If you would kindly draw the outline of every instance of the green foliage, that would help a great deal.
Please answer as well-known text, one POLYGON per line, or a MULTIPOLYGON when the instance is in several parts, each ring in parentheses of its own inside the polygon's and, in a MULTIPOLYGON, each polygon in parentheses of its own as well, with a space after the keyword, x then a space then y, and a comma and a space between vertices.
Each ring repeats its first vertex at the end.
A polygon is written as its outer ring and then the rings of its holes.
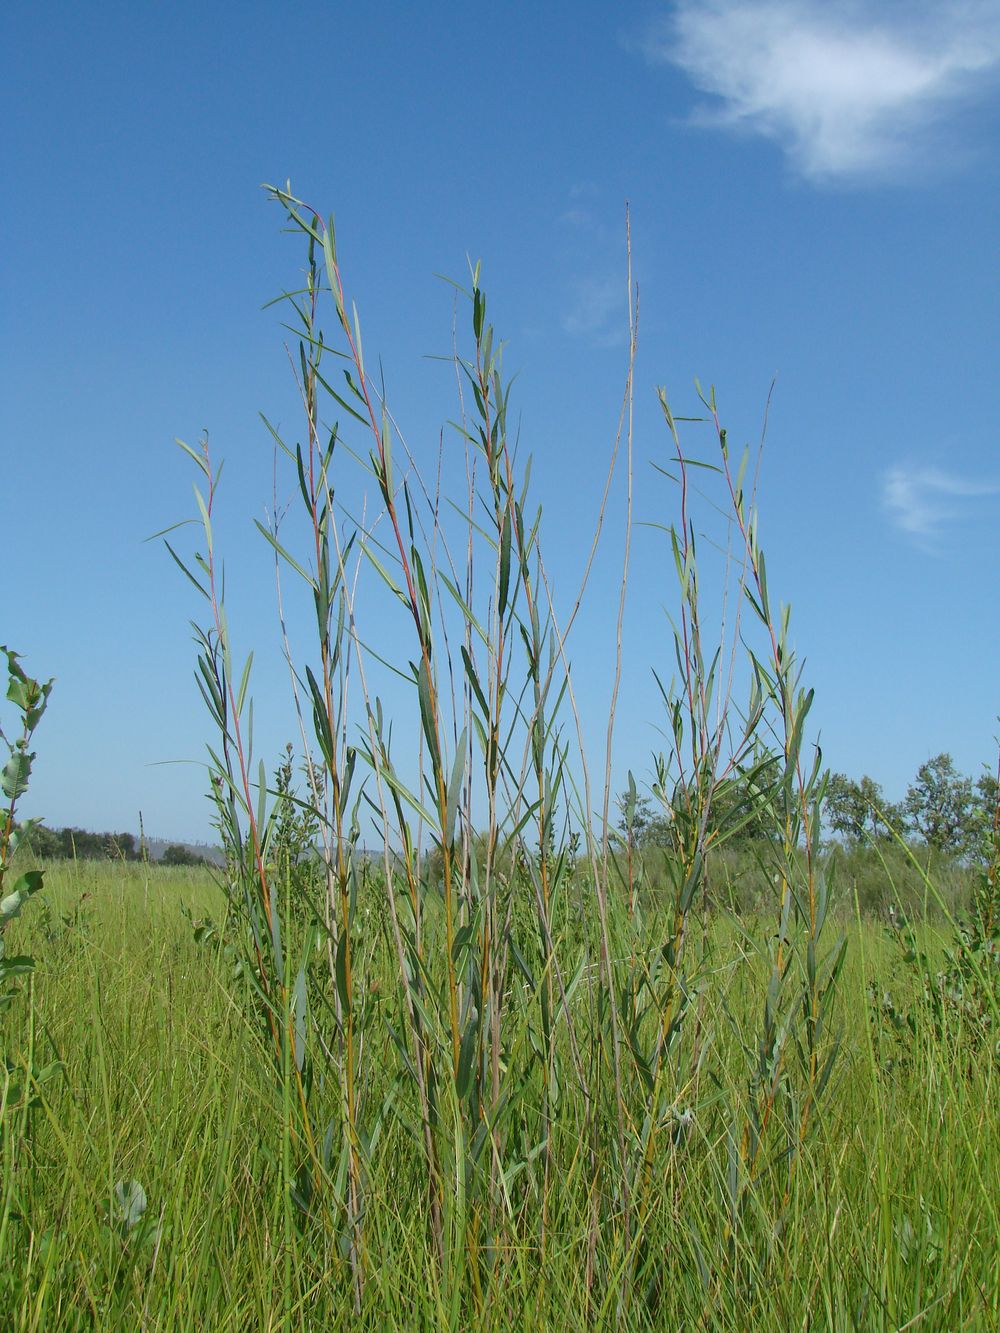
POLYGON ((942 752, 919 767, 915 780, 908 789, 902 806, 909 826, 931 849, 961 855, 969 853, 977 841, 979 832, 974 785, 970 778, 959 774, 950 755, 942 752))
MULTIPOLYGON (((981 821, 979 855, 973 874, 973 888, 968 912, 956 918, 949 913, 950 939, 937 966, 904 913, 894 909, 890 915, 890 930, 898 942, 902 964, 913 971, 921 989, 909 1009, 899 1007, 888 990, 873 995, 875 1012, 888 1024, 904 1051, 927 1030, 942 1047, 950 1050, 960 1067, 969 1068, 985 1057, 1000 1066, 1000 796, 995 784, 984 783, 982 789, 993 797, 993 806, 981 821)), ((948 765, 936 765, 937 770, 948 774, 948 765)))
POLYGON ((148 1245, 157 1245, 161 1238, 161 1225, 148 1212, 148 1202, 145 1190, 138 1180, 119 1180, 115 1185, 105 1219, 108 1231, 120 1245, 123 1252, 130 1255, 148 1245))
POLYGON ((205 858, 191 851, 185 846, 178 844, 169 844, 164 850, 160 859, 165 866, 199 866, 205 864, 205 858))
POLYGON ((893 831, 904 827, 904 813, 902 808, 887 801, 879 784, 867 775, 857 782, 842 773, 832 773, 828 779, 824 800, 824 817, 832 830, 857 846, 870 839, 879 840, 891 838, 893 831))
POLYGON ((879 784, 866 775, 858 782, 841 773, 830 774, 824 798, 824 818, 833 832, 855 847, 871 842, 887 844, 900 833, 909 833, 934 854, 959 859, 980 859, 982 846, 989 827, 996 802, 996 778, 987 772, 976 781, 957 772, 951 755, 944 752, 921 765, 901 804, 896 805, 886 800, 879 784))
MULTIPOLYGON (((290 742, 286 746, 284 759, 277 767, 274 774, 274 793, 276 801, 276 814, 274 831, 270 844, 270 854, 276 866, 282 871, 296 875, 316 861, 319 839, 319 819, 311 802, 297 798, 293 790, 294 766, 294 748, 290 742)), ((306 763, 305 774, 307 782, 311 764, 306 763)))
POLYGON ((132 833, 94 832, 72 827, 52 829, 37 821, 24 829, 24 841, 34 856, 43 860, 65 859, 70 860, 104 860, 111 859, 134 860, 141 859, 132 833))
MULTIPOLYGON (((16 654, 4 646, 0 651, 6 659, 8 682, 5 699, 13 706, 16 722, 12 736, 0 728, 0 739, 8 752, 0 783, 6 802, 0 818, 0 1019, 17 994, 16 981, 33 975, 35 959, 27 954, 11 954, 7 948, 8 927, 21 915, 24 905, 43 888, 43 872, 27 869, 11 880, 13 859, 31 825, 18 826, 15 817, 18 800, 26 792, 35 754, 29 747, 47 704, 52 682, 41 683, 26 675, 16 654)), ((0 1058, 0 1136, 8 1175, 29 1145, 35 1114, 50 1086, 63 1067, 57 1058, 42 1066, 36 1061, 34 1033, 30 1028, 24 1048, 5 1050, 0 1058)), ((0 1238, 7 1226, 12 1210, 12 1194, 5 1184, 0 1202, 0 1238)))
POLYGON ((0 819, 0 1011, 9 1003, 13 994, 10 984, 14 979, 29 975, 33 969, 33 960, 25 955, 9 956, 4 948, 7 925, 19 916, 26 902, 43 887, 43 873, 36 870, 24 871, 9 886, 7 882, 16 851, 30 829, 30 825, 19 827, 15 820, 17 802, 27 789, 35 753, 29 747, 47 704, 52 682, 42 684, 26 675, 16 653, 4 646, 0 652, 5 657, 8 681, 5 698, 13 707, 17 721, 11 737, 0 727, 0 740, 8 753, 0 777, 0 787, 6 800, 0 819))
POLYGON ((858 908, 864 917, 886 921, 892 910, 898 910, 910 919, 924 919, 939 924, 964 912, 970 901, 974 879, 971 868, 950 855, 916 848, 899 839, 829 847, 830 863, 836 867, 840 899, 851 915, 858 908), (927 878, 933 881, 934 893, 928 893, 927 878))

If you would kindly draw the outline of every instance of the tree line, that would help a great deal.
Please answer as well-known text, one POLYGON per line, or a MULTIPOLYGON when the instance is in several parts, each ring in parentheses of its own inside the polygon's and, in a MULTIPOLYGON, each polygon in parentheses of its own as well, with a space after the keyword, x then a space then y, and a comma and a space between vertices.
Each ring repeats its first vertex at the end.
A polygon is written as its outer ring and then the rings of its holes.
MULTIPOLYGON (((866 774, 857 780, 838 772, 830 773, 823 802, 824 822, 833 835, 851 847, 901 836, 938 852, 960 858, 975 858, 996 817, 999 798, 996 774, 985 773, 976 780, 960 773, 947 752, 923 762, 900 803, 887 800, 880 784, 866 774)), ((753 841, 774 836, 773 808, 781 771, 778 756, 764 756, 748 769, 727 779, 716 790, 711 817, 716 843, 753 841)), ((37 823, 25 832, 34 855, 45 860, 61 859, 138 861, 145 855, 134 834, 122 832, 94 832, 72 827, 52 829, 37 823)), ((640 795, 631 774, 629 787, 618 797, 619 831, 625 843, 635 849, 672 846, 673 821, 668 800, 658 812, 648 797, 640 795)), ((206 864, 206 858, 180 844, 168 844, 156 861, 161 865, 188 866, 206 864)), ((278 773, 279 796, 290 789, 290 759, 278 773)), ((662 787, 656 789, 663 802, 662 787)))
POLYGON ((976 780, 958 771, 950 754, 942 753, 921 764, 901 803, 887 801, 879 784, 866 775, 857 782, 838 772, 830 775, 824 805, 825 819, 833 832, 853 844, 890 837, 897 832, 935 851, 959 857, 976 857, 995 821, 999 798, 997 776, 986 772, 976 780))
MULTIPOLYGON (((823 822, 835 838, 851 846, 901 837, 958 859, 977 858, 996 819, 1000 801, 996 774, 985 773, 976 780, 958 771, 951 755, 943 752, 920 765, 901 802, 888 801, 880 784, 866 774, 859 781, 837 771, 829 775, 823 800, 823 822)), ((775 827, 773 811, 782 776, 779 756, 762 756, 748 770, 731 776, 718 785, 710 817, 715 845, 773 837, 775 827)), ((648 797, 640 796, 630 773, 629 786, 618 799, 619 831, 627 847, 671 847, 673 838, 672 802, 660 783, 654 789, 662 804, 657 811, 648 797)))
POLYGON ((43 860, 112 860, 135 861, 154 858, 159 865, 192 866, 207 864, 207 859, 181 844, 167 844, 159 857, 148 856, 132 833, 118 832, 94 832, 74 827, 50 828, 40 823, 33 823, 24 830, 25 839, 35 856, 43 860))

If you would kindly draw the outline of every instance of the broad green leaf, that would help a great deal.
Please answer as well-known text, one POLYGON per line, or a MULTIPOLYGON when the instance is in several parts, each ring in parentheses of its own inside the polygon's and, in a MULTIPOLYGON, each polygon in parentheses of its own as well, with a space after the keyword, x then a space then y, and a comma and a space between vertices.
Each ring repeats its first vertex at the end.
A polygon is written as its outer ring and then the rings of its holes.
POLYGON ((27 789, 34 753, 19 748, 15 748, 0 774, 0 787, 7 798, 11 801, 15 800, 27 789))
POLYGON ((24 873, 15 881, 12 892, 0 901, 0 925, 17 917, 20 913, 25 902, 43 887, 43 872, 35 870, 31 870, 24 873))
POLYGON ((35 962, 32 957, 25 955, 17 955, 5 957, 0 954, 0 981, 5 981, 9 977, 27 975, 35 970, 35 962))
POLYGON ((114 1209, 116 1217, 126 1234, 134 1230, 141 1222, 147 1207, 147 1196, 140 1182, 136 1180, 122 1181, 117 1182, 114 1188, 114 1209))

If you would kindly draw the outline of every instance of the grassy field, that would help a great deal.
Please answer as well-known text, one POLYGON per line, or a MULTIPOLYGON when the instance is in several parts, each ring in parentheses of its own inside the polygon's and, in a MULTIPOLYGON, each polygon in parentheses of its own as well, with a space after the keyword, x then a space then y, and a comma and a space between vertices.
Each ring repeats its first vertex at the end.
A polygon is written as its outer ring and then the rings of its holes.
MULTIPOLYGON (((675 1141, 656 1161, 656 1186, 641 1227, 633 1233, 610 1213, 590 1257, 593 1180, 573 1128, 584 1122, 579 1092, 567 1082, 553 1140, 551 1217, 541 1264, 536 1197, 508 1182, 515 1208, 496 1247, 468 1255, 457 1215, 443 1272, 433 1251, 419 1148, 390 1110, 366 1164, 364 1328, 573 1327, 740 1328, 989 1329, 1000 1320, 1000 1167, 995 1062, 962 1060, 928 1031, 901 1045, 871 1018, 869 982, 899 984, 896 948, 876 925, 853 925, 836 1017, 843 1045, 821 1113, 792 1177, 780 1162, 765 1162, 738 1221, 732 1213, 730 1111, 748 1095, 745 1039, 767 977, 739 964, 749 947, 725 920, 707 924, 708 984, 696 1004, 707 1043, 672 1092, 679 1111, 675 1141), (618 1312, 622 1277, 640 1258, 649 1282, 618 1312)), ((0 1216, 0 1307, 10 1328, 335 1328, 354 1324, 351 1272, 329 1219, 302 1214, 286 1232, 280 1093, 261 1048, 261 1029, 224 952, 195 938, 190 918, 221 917, 225 901, 206 873, 118 864, 56 863, 48 871, 45 898, 18 922, 17 945, 35 953, 31 992, 3 1016, 3 1047, 41 1065, 57 1057, 65 1067, 30 1113, 10 1107, 3 1119, 3 1210, 0 1216), (146 1210, 132 1227, 116 1185, 135 1180, 145 1192, 146 1210)), ((370 1098, 400 1096, 389 1008, 366 1022, 367 1068, 380 1071, 370 1098)), ((392 986, 389 962, 377 950, 363 961, 357 982, 373 999, 392 986)), ((581 985, 572 999, 586 1024, 588 1001, 581 985)), ((320 1092, 335 1120, 337 1092, 320 1092)), ((589 947, 566 935, 565 950, 589 947)))

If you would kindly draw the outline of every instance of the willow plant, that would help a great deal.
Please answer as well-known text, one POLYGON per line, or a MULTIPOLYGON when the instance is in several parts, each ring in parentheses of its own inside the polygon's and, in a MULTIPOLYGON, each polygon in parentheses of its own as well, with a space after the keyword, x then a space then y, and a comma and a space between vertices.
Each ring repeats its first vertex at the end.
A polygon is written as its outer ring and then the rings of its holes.
POLYGON ((661 408, 674 445, 680 500, 680 524, 668 530, 680 594, 681 612, 675 631, 676 687, 664 692, 673 749, 658 761, 656 790, 668 812, 674 842, 669 867, 673 889, 673 926, 662 956, 658 1030, 652 1052, 639 1062, 650 1092, 642 1154, 645 1197, 648 1202, 656 1135, 676 1125, 677 1104, 665 1105, 665 1091, 689 1088, 695 1071, 682 1069, 681 1024, 700 982, 685 975, 684 956, 692 912, 706 890, 709 864, 723 842, 754 822, 756 854, 775 889, 775 928, 763 943, 749 942, 765 958, 769 975, 756 1034, 737 1026, 748 1064, 749 1098, 728 1107, 726 1181, 730 1254, 762 1165, 784 1164, 784 1182, 778 1189, 771 1225, 777 1235, 817 1104, 829 1081, 838 1049, 833 1010, 836 984, 846 951, 843 933, 825 948, 830 899, 826 868, 820 864, 820 816, 826 778, 818 745, 806 752, 806 724, 814 694, 802 684, 802 668, 790 641, 790 607, 774 609, 769 591, 749 449, 734 467, 713 391, 706 396, 698 389, 717 443, 716 461, 688 458, 664 391, 660 391, 661 408), (718 482, 727 529, 724 560, 732 582, 723 590, 721 627, 709 653, 701 609, 698 541, 690 510, 693 467, 718 482), (674 1046, 679 1054, 674 1078, 664 1084, 665 1058, 674 1046), (733 687, 742 679, 748 688, 746 704, 736 704, 733 687), (719 805, 730 810, 727 819, 715 816, 719 805))
MULTIPOLYGON (((53 681, 41 682, 27 675, 20 663, 18 654, 4 645, 0 652, 6 660, 7 687, 4 695, 13 708, 17 719, 14 733, 9 736, 0 728, 0 740, 6 751, 6 758, 0 773, 0 790, 3 802, 0 812, 0 1011, 13 999, 12 983, 16 979, 30 974, 35 964, 28 956, 7 956, 3 937, 8 924, 19 916, 25 904, 43 887, 44 875, 40 869, 25 870, 7 884, 19 846, 31 837, 32 821, 18 823, 16 816, 18 805, 28 788, 35 752, 30 748, 34 734, 46 709, 53 681)), ((5 1078, 13 1068, 5 1062, 5 1078)), ((5 1085, 3 1101, 7 1101, 9 1090, 5 1085)))
MULTIPOLYGON (((9 926, 44 885, 44 872, 36 867, 15 873, 14 863, 20 846, 29 839, 34 821, 16 821, 18 805, 28 788, 36 752, 29 748, 48 703, 53 682, 35 680, 24 671, 18 654, 4 645, 0 652, 6 660, 6 701, 12 706, 16 720, 10 735, 0 728, 0 741, 7 753, 0 774, 3 805, 0 809, 0 1015, 16 999, 18 983, 32 976, 36 963, 30 955, 8 953, 5 939, 9 926)), ((31 1117, 48 1085, 63 1070, 58 1058, 41 1067, 35 1060, 36 1038, 33 996, 29 997, 26 1050, 0 1051, 0 1149, 3 1183, 0 1189, 0 1247, 4 1242, 12 1219, 17 1215, 15 1189, 17 1164, 25 1148, 31 1117)))
MULTIPOLYGON (((254 769, 249 657, 237 671, 212 533, 218 478, 206 447, 184 447, 200 473, 197 501, 205 551, 179 561, 209 610, 197 632, 199 685, 217 731, 210 753, 211 785, 227 859, 226 884, 252 1002, 275 1071, 285 1193, 285 1261, 306 1236, 321 1238, 349 1278, 355 1312, 363 1312, 372 1271, 372 1183, 385 1135, 408 1146, 404 1168, 419 1179, 419 1213, 432 1263, 427 1279, 446 1324, 484 1318, 509 1266, 525 1275, 538 1262, 534 1319, 546 1318, 548 1257, 571 1207, 581 1206, 586 1220, 583 1275, 592 1322, 623 1321, 641 1300, 653 1309, 658 1259, 646 1241, 722 1015, 690 1009, 707 984, 709 878, 714 851, 748 819, 771 820, 765 851, 775 865, 778 929, 759 1039, 747 1043, 751 1097, 727 1109, 728 1238, 739 1245, 743 1206, 773 1148, 772 1123, 779 1108, 787 1163, 801 1151, 832 1066, 831 997, 843 949, 820 953, 829 895, 817 865, 821 761, 803 757, 809 703, 788 638, 788 613, 771 611, 753 491, 745 492, 747 457, 734 473, 712 398, 706 399, 720 451, 709 467, 728 500, 732 604, 715 643, 705 623, 689 458, 663 393, 681 509, 668 534, 680 595, 673 686, 662 686, 672 749, 658 761, 655 785, 670 829, 667 906, 653 890, 628 828, 624 871, 608 830, 611 757, 631 535, 631 415, 637 308, 629 273, 629 354, 622 414, 590 557, 599 539, 623 428, 627 439, 628 512, 602 815, 595 815, 566 646, 578 606, 560 626, 543 560, 541 515, 512 431, 511 392, 477 264, 458 293, 468 330, 453 352, 461 410, 429 486, 365 357, 360 318, 347 292, 332 223, 286 188, 268 188, 306 252, 303 284, 281 296, 304 425, 297 441, 266 423, 299 500, 259 527, 275 558, 280 624, 305 764, 305 790, 269 790, 262 761, 254 769), (320 899, 304 911, 277 830, 294 800, 317 832, 320 899), (291 586, 305 594, 316 629, 311 647, 293 642, 287 628, 291 586), (378 688, 385 672, 406 688, 410 710, 390 710, 378 688), (464 464, 465 492, 456 500, 447 488, 449 449, 464 464), (373 601, 387 607, 391 652, 380 649, 373 601), (749 809, 719 822, 735 791, 752 793, 749 809), (362 823, 375 830, 379 867, 362 841, 362 823), (744 623, 752 615, 763 629, 759 651, 744 623), (746 677, 749 702, 737 708, 733 689, 746 677), (326 956, 325 985, 315 985, 316 956, 326 956), (794 1082, 787 1057, 792 1044, 800 1057, 794 1082)), ((627 820, 634 824, 638 790, 631 775, 627 820)), ((721 1282, 730 1252, 717 1255, 721 1282)))
POLYGON ((377 524, 355 528, 338 550, 340 578, 345 579, 344 555, 354 540, 403 612, 414 640, 410 673, 420 725, 421 769, 415 784, 397 766, 381 701, 369 692, 355 609, 348 598, 346 623, 354 640, 365 707, 362 752, 374 779, 370 804, 383 840, 384 881, 409 1037, 400 1047, 404 1073, 412 1077, 418 1121, 412 1132, 424 1143, 431 1225, 439 1260, 456 1290, 455 1252, 469 1258, 474 1288, 480 1256, 497 1253, 500 1220, 513 1212, 508 1182, 540 1154, 543 1158, 541 1242, 544 1249, 551 1156, 551 1125, 560 1082, 555 1035, 557 992, 566 1018, 569 1002, 554 957, 551 907, 565 876, 566 858, 556 853, 556 823, 566 759, 556 721, 561 701, 555 633, 541 586, 537 512, 527 518, 528 475, 518 482, 507 430, 509 391, 502 378, 502 347, 488 322, 478 266, 471 271, 472 356, 456 361, 476 410, 458 425, 472 482, 464 525, 465 570, 454 559, 441 520, 440 495, 432 497, 394 465, 394 427, 386 401, 367 375, 357 312, 349 319, 332 226, 286 191, 274 190, 310 251, 306 300, 293 299, 299 325, 303 392, 311 436, 318 435, 317 391, 369 435, 367 466, 382 504, 377 524), (327 348, 316 324, 317 254, 321 254, 347 361, 345 398, 320 371, 319 358, 327 348), (511 945, 519 876, 529 880, 537 911, 537 963, 511 945), (537 1062, 543 1100, 536 1124, 519 1117, 514 1134, 508 1114, 537 1062), (444 909, 443 959, 428 959, 424 923, 428 901, 439 895, 444 909), (511 1026, 503 1021, 515 964, 529 991, 529 1003, 511 1026), (477 548, 485 543, 489 573, 485 595, 476 583, 477 548), (462 668, 456 690, 448 624, 458 641, 462 668), (485 825, 474 835, 473 803, 485 802, 485 825), (424 855, 419 832, 429 831, 430 855, 424 855), (489 517, 485 527, 473 517, 478 504, 489 517))

